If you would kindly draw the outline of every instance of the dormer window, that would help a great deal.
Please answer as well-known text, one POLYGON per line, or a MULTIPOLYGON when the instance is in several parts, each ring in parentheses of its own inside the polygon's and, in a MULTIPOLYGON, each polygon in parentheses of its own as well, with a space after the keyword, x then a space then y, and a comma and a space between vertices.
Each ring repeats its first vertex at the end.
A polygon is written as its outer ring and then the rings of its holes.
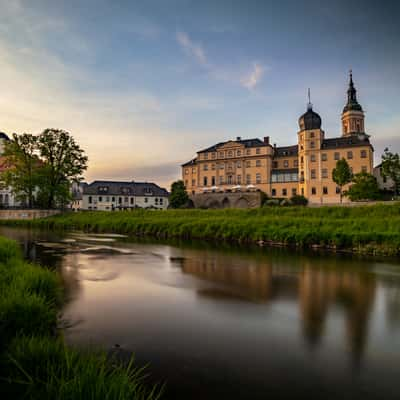
POLYGON ((125 195, 130 193, 130 188, 124 187, 121 188, 121 193, 125 195))
POLYGON ((106 186, 102 186, 98 187, 98 192, 101 193, 107 193, 108 191, 108 187, 106 186))
POLYGON ((147 195, 152 195, 153 193, 154 192, 150 189, 152 188, 146 187, 144 189, 144 195, 149 196, 147 195))

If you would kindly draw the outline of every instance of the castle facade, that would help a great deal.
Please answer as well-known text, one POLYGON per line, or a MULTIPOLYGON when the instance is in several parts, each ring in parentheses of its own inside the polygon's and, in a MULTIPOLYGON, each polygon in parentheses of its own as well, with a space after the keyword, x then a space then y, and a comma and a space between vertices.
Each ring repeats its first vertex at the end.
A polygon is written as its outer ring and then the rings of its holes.
POLYGON ((358 102, 351 71, 347 93, 347 102, 344 107, 341 118, 342 133, 341 137, 326 138, 321 126, 321 118, 313 109, 309 101, 307 110, 299 119, 299 130, 297 134, 297 144, 281 147, 271 144, 268 136, 263 139, 243 139, 239 137, 234 140, 219 143, 198 152, 195 158, 182 165, 182 176, 187 192, 192 195, 208 192, 255 190, 259 189, 272 198, 289 198, 295 195, 305 195, 310 203, 331 204, 340 203, 340 190, 332 179, 332 172, 338 160, 345 158, 350 166, 354 174, 361 172, 373 173, 373 148, 365 131, 364 120, 364 111, 358 102))

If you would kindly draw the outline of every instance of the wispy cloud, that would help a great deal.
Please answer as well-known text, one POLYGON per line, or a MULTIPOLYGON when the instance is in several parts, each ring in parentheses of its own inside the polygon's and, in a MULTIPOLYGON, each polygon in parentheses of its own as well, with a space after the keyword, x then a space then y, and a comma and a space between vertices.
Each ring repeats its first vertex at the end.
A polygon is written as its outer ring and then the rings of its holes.
POLYGON ((253 90, 261 81, 266 70, 265 66, 258 62, 253 62, 250 72, 243 72, 244 68, 242 66, 234 67, 224 67, 213 64, 209 59, 203 46, 199 43, 197 43, 191 39, 187 33, 181 31, 176 34, 177 41, 187 55, 191 57, 199 64, 207 70, 213 78, 238 84, 249 90, 253 90))
POLYGON ((250 72, 250 73, 245 76, 241 79, 241 85, 245 87, 250 90, 254 89, 261 81, 263 77, 265 71, 265 67, 260 64, 261 63, 255 62, 254 63, 250 72))
POLYGON ((177 32, 176 37, 177 41, 188 55, 192 56, 202 65, 206 67, 211 67, 208 62, 205 52, 203 48, 200 44, 193 42, 188 35, 184 32, 177 32))

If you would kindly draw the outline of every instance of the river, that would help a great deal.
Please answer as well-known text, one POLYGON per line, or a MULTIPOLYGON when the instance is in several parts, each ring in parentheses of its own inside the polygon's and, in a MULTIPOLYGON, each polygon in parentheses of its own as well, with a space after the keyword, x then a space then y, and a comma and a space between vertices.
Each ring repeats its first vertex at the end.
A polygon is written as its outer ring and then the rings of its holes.
POLYGON ((123 354, 134 352, 138 365, 147 364, 153 382, 166 381, 165 399, 364 399, 400 399, 400 262, 318 253, 300 253, 287 249, 243 248, 204 243, 140 241, 117 235, 91 235, 80 232, 60 233, 1 227, 0 234, 18 240, 23 247, 26 257, 60 271, 64 281, 67 299, 62 315, 65 338, 70 345, 86 347, 92 345, 117 350, 123 354))

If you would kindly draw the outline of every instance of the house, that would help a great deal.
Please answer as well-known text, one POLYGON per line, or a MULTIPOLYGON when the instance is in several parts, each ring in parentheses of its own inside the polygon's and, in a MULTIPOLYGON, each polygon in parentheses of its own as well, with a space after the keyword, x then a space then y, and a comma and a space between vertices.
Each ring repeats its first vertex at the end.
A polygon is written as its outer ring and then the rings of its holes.
POLYGON ((80 206, 82 210, 104 210, 108 211, 117 210, 126 210, 138 208, 167 209, 169 202, 169 194, 167 190, 158 186, 154 183, 129 181, 95 181, 83 186, 82 197, 80 206))

